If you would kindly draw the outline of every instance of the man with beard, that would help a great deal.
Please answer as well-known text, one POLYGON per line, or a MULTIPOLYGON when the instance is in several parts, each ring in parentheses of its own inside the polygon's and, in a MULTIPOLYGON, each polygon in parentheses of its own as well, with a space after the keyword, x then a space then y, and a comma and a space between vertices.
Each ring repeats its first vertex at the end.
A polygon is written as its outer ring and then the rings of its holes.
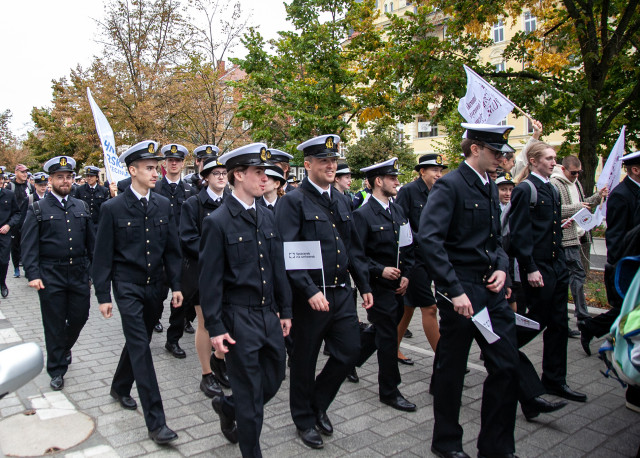
POLYGON ((40 300, 47 355, 47 371, 51 377, 50 387, 54 390, 61 390, 64 385, 64 376, 71 361, 71 350, 89 316, 90 299, 89 266, 93 255, 95 234, 88 207, 83 201, 70 197, 75 160, 66 156, 60 156, 47 161, 44 166, 45 172, 49 173, 52 190, 45 198, 34 203, 29 207, 22 232, 23 262, 29 286, 37 290, 40 300))
POLYGON ((182 304, 181 283, 181 254, 178 235, 173 212, 168 199, 151 191, 158 179, 157 164, 162 157, 156 155, 157 142, 143 141, 129 148, 119 158, 131 175, 131 185, 123 192, 103 204, 96 241, 96 249, 99 254, 93 265, 92 274, 100 310, 105 319, 112 316, 111 286, 112 287, 121 317, 125 343, 112 383, 110 394, 126 409, 135 410, 137 405, 130 393, 135 380, 141 402, 149 437, 158 444, 166 444, 178 438, 177 434, 167 427, 161 398, 151 353, 150 344, 153 328, 161 315, 166 292, 163 296, 165 278, 169 281, 172 291, 172 302, 177 308, 182 304))
POLYGON ((355 302, 349 279, 350 273, 363 297, 363 307, 368 308, 373 305, 367 261, 355 227, 349 198, 332 188, 337 166, 339 135, 323 135, 306 141, 296 147, 304 154, 304 165, 308 175, 298 189, 283 196, 276 211, 278 230, 284 242, 297 241, 320 241, 324 266, 324 279, 320 270, 292 270, 287 272, 293 292, 293 309, 295 325, 293 329, 293 350, 290 357, 291 373, 290 404, 293 419, 303 443, 312 448, 322 448, 324 443, 316 427, 325 435, 332 436, 333 428, 326 412, 348 373, 353 369, 360 352, 360 335, 355 302), (329 346, 331 354, 320 374, 316 377, 316 364, 321 344, 324 339, 329 346))

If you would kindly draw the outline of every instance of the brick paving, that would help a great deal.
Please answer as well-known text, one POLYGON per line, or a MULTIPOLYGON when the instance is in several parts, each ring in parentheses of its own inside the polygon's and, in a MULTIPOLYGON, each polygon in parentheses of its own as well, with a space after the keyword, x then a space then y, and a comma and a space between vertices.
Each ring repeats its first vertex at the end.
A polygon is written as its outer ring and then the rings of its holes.
MULTIPOLYGON (((109 395, 110 383, 124 340, 116 306, 111 320, 102 319, 93 296, 90 317, 73 352, 73 362, 65 378, 64 394, 77 410, 92 417, 95 422, 95 431, 87 440, 62 453, 70 457, 106 456, 240 456, 237 446, 230 445, 221 434, 217 417, 208 398, 199 390, 200 372, 192 335, 185 335, 180 344, 187 353, 187 359, 177 360, 165 351, 166 334, 154 334, 151 346, 168 423, 180 436, 173 446, 160 447, 148 439, 140 406, 137 411, 123 410, 109 395)), ((334 425, 334 436, 325 440, 324 450, 310 450, 297 437, 290 415, 288 402, 289 380, 285 380, 278 394, 265 408, 265 419, 261 442, 264 456, 282 458, 290 456, 328 457, 347 456, 376 457, 380 456, 429 457, 433 420, 432 397, 427 393, 433 355, 422 331, 418 313, 410 326, 415 337, 403 341, 403 352, 417 363, 413 367, 401 366, 403 395, 419 406, 416 413, 403 413, 379 403, 377 391, 377 365, 374 357, 359 370, 360 384, 345 383, 328 413, 334 425)), ((590 395, 587 404, 572 403, 561 411, 542 415, 532 422, 527 422, 519 410, 515 432, 517 454, 521 457, 631 457, 636 455, 640 441, 640 415, 624 408, 624 391, 618 383, 601 375, 602 364, 595 356, 585 357, 578 339, 569 339, 568 383, 571 387, 590 395)), ((37 293, 27 287, 25 277, 18 279, 9 278, 10 297, 0 300, 0 350, 21 342, 35 341, 45 350, 37 293)), ((474 343, 469 360, 470 373, 466 376, 461 420, 464 430, 464 450, 472 456, 476 455, 476 440, 479 429, 482 385, 486 374, 477 347, 474 343)), ((44 370, 38 377, 15 393, 0 401, 0 420, 33 407, 33 399, 50 392, 48 376, 44 370)), ((542 341, 538 338, 524 349, 539 370, 540 366, 542 341)), ((168 315, 166 307, 162 323, 168 327, 168 315)))

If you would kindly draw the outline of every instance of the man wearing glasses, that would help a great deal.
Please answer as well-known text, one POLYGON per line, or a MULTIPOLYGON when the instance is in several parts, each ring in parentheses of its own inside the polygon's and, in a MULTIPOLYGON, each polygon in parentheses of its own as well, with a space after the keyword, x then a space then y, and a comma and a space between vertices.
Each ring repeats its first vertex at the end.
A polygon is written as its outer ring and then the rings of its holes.
MULTIPOLYGON (((586 305, 583 286, 586 278, 585 263, 588 269, 589 252, 592 239, 590 231, 584 231, 578 224, 573 224, 563 229, 562 245, 565 252, 567 266, 569 273, 569 284, 575 306, 574 314, 579 322, 589 317, 586 305)), ((565 157, 562 162, 561 171, 554 172, 550 180, 559 192, 561 201, 561 218, 564 219, 572 216, 583 207, 592 211, 602 200, 607 195, 608 191, 606 187, 598 191, 590 197, 586 198, 578 178, 582 171, 581 161, 575 156, 571 155, 565 157)), ((570 336, 575 337, 579 335, 579 331, 570 331, 570 336)))

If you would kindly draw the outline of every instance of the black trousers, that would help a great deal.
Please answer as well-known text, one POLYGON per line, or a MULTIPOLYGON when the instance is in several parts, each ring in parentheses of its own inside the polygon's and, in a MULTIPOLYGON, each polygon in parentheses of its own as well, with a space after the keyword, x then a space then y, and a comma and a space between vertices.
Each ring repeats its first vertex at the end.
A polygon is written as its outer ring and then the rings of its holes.
POLYGON ((307 429, 315 427, 315 411, 326 411, 336 395, 350 370, 354 367, 360 352, 360 334, 355 302, 353 296, 351 286, 342 288, 327 288, 326 292, 330 310, 326 312, 314 311, 306 299, 296 294, 294 300, 292 334, 294 343, 290 359, 290 407, 293 420, 298 429, 307 429), (331 354, 321 372, 316 376, 316 363, 323 339, 329 346, 331 354))
MULTIPOLYGON (((536 288, 530 286, 527 280, 523 278, 522 284, 527 303, 528 312, 526 316, 540 323, 540 331, 522 327, 517 328, 518 348, 527 344, 541 332, 543 332, 543 346, 542 381, 552 385, 566 384, 568 332, 567 307, 568 297, 568 273, 563 262, 548 263, 542 262, 537 262, 537 266, 543 278, 544 286, 536 288)), ((532 371, 533 367, 526 369, 528 358, 520 352, 522 384, 521 400, 533 397, 533 388, 536 384, 531 385, 532 371)))
POLYGON ((367 311, 368 321, 373 324, 360 333, 361 351, 356 365, 360 368, 377 349, 379 394, 381 398, 394 398, 400 394, 398 387, 401 382, 401 378, 397 360, 398 340, 397 328, 401 315, 399 311, 403 311, 403 305, 396 299, 402 297, 396 295, 393 290, 373 288, 374 306, 367 311))
POLYGON ((601 337, 610 333, 611 327, 620 314, 623 300, 619 295, 615 287, 615 275, 616 265, 605 264, 604 279, 607 295, 607 299, 612 308, 602 314, 584 320, 585 325, 590 332, 596 337, 601 337))
POLYGON ((147 427, 151 431, 163 426, 166 422, 161 397, 149 345, 154 327, 161 315, 164 297, 162 296, 163 286, 162 282, 143 286, 125 282, 113 282, 113 289, 115 298, 121 317, 125 343, 112 383, 112 389, 120 395, 129 395, 135 380, 147 427))
POLYGON ((0 285, 6 285, 6 278, 8 267, 9 260, 10 256, 10 252, 12 240, 10 233, 5 234, 0 234, 0 285))
POLYGON ((260 440, 264 414, 264 405, 275 396, 285 377, 286 356, 282 331, 279 318, 273 310, 267 307, 255 308, 232 306, 223 311, 223 321, 232 338, 237 342, 233 345, 229 345, 229 351, 225 357, 228 373, 233 395, 225 397, 224 410, 235 415, 238 431, 239 446, 243 457, 261 457, 260 440))
POLYGON ((438 297, 437 305, 441 315, 440 338, 437 349, 438 357, 434 365, 434 376, 432 380, 434 399, 434 414, 433 447, 443 451, 462 450, 463 429, 459 423, 462 392, 466 366, 471 343, 474 338, 482 350, 488 375, 484 383, 481 411, 481 425, 478 441, 478 452, 486 456, 504 455, 515 451, 514 434, 518 384, 517 364, 518 360, 514 313, 507 304, 503 292, 496 294, 486 289, 485 285, 462 281, 462 285, 476 312, 487 306, 494 331, 501 339, 489 345, 471 320, 457 313, 449 301, 438 297))
POLYGON ((11 231, 11 255, 12 263, 15 270, 19 267, 21 256, 21 231, 17 229, 11 231))
POLYGON ((79 263, 75 265, 68 265, 53 264, 40 262, 41 279, 45 288, 38 291, 47 352, 47 372, 52 377, 66 374, 68 367, 65 358, 65 353, 71 349, 77 340, 89 316, 90 302, 90 290, 87 263, 79 263))

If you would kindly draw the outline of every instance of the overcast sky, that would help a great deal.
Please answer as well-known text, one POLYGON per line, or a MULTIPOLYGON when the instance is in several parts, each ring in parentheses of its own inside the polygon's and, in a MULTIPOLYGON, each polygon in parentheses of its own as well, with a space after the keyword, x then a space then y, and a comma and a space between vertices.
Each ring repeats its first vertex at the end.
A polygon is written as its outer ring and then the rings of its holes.
MULTIPOLYGON (((100 53, 102 47, 94 41, 96 37, 94 19, 103 17, 103 0, 0 0, 0 56, 2 63, 0 74, 0 112, 10 109, 13 114, 12 130, 19 135, 24 135, 31 125, 30 114, 32 107, 49 106, 51 101, 51 81, 66 75, 77 65, 88 66, 93 56, 100 53)), ((250 25, 258 27, 265 38, 275 38, 278 30, 289 29, 282 0, 241 0, 243 13, 251 13, 250 25)))

